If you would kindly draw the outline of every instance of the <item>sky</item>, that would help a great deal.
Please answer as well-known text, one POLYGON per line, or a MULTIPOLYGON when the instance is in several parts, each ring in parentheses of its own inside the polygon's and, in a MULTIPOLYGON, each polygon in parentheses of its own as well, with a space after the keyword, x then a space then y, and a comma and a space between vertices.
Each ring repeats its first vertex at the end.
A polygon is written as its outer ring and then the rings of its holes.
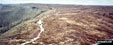
POLYGON ((36 3, 49 4, 69 4, 82 5, 113 5, 113 0, 0 0, 0 4, 14 4, 27 3, 36 3))

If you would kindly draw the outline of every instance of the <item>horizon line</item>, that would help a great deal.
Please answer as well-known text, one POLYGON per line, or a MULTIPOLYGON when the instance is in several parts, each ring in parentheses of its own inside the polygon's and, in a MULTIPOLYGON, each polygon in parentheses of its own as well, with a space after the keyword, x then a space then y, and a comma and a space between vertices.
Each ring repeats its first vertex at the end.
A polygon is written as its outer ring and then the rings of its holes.
POLYGON ((6 4, 6 5, 10 4, 8 5, 13 4, 48 4, 53 5, 51 4, 55 5, 54 4, 59 5, 85 5, 96 6, 113 6, 113 5, 104 5, 98 4, 100 5, 92 4, 64 4, 52 3, 52 4, 50 3, 0 3, 1 4, 6 4))

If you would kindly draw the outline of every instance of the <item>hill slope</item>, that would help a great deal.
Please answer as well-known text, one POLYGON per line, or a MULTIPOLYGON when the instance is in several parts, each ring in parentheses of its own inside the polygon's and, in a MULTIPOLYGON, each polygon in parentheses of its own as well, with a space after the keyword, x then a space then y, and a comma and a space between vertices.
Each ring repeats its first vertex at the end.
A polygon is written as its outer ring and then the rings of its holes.
MULTIPOLYGON (((35 5, 37 4, 31 6, 37 6, 32 8, 41 7, 40 10, 47 9, 49 9, 45 12, 40 14, 39 15, 22 22, 15 26, 10 29, 4 33, 3 32, 0 36, 1 40, 0 39, 0 44, 5 45, 20 45, 27 42, 31 42, 26 44, 29 45, 90 45, 95 44, 97 40, 104 40, 113 39, 113 26, 112 28, 113 24, 113 7, 111 6, 82 6, 66 5, 35 5), (40 19, 42 22, 41 24, 37 24, 37 23, 40 19), (32 41, 33 38, 34 40, 37 36, 41 37, 36 39, 37 40, 32 41), (41 30, 42 30, 41 28, 44 28, 44 30, 40 35, 41 30), (42 27, 41 26, 42 24, 42 27)), ((29 17, 31 17, 30 15, 29 17)))
POLYGON ((3 33, 7 31, 11 28, 17 25, 22 22, 30 19, 31 18, 33 18, 44 12, 45 12, 49 9, 44 10, 42 7, 42 9, 35 7, 37 6, 33 6, 29 5, 31 6, 23 5, 0 5, 0 33, 3 33))

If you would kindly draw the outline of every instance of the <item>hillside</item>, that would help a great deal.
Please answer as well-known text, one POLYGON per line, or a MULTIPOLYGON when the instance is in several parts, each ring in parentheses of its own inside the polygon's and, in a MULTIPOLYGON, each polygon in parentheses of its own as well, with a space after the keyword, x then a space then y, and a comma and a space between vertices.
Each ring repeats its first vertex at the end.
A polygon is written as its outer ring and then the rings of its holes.
POLYGON ((41 9, 34 6, 20 5, 0 5, 0 33, 3 33, 9 30, 11 30, 9 29, 19 24, 24 21, 29 20, 31 18, 33 18, 41 14, 42 13, 47 11, 49 9, 45 9, 41 8, 41 9))
POLYGON ((1 29, 0 42, 1 45, 20 45, 24 44, 29 45, 91 45, 95 44, 97 40, 104 40, 113 39, 113 6, 93 6, 71 5, 60 5, 42 4, 23 4, 19 5, 8 5, 8 7, 6 6, 0 6, 0 25, 1 29), (4 31, 5 28, 6 30, 5 32, 2 32, 2 30, 4 31), (7 29, 8 28, 10 29, 7 29))

